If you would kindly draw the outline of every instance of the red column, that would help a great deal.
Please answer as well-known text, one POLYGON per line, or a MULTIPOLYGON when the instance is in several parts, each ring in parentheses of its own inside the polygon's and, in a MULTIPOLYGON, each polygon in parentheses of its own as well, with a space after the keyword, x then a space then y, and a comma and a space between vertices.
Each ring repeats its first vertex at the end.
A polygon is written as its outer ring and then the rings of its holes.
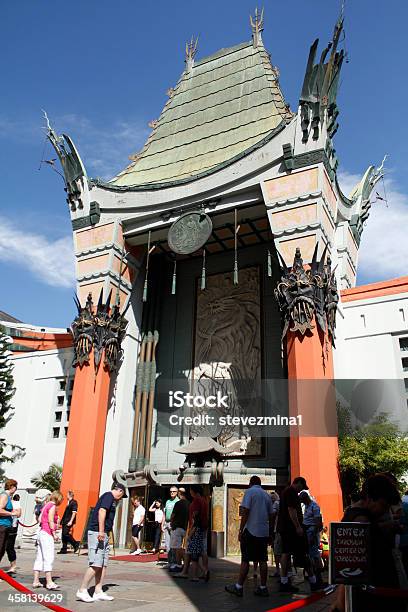
POLYGON ((109 393, 110 379, 109 373, 103 366, 102 361, 96 374, 93 367, 93 351, 90 356, 90 364, 76 368, 70 412, 69 425, 64 458, 61 490, 65 497, 69 489, 73 490, 78 504, 78 510, 74 538, 81 538, 90 507, 94 506, 99 496, 109 393))
MULTIPOLYGON (((298 333, 287 332, 287 358, 289 385, 289 410, 291 416, 301 415, 305 435, 291 435, 290 450, 291 479, 301 475, 306 478, 311 492, 321 507, 325 525, 342 517, 342 497, 337 468, 338 446, 337 436, 333 435, 337 430, 337 420, 335 396, 330 384, 333 379, 333 365, 331 344, 318 329, 315 322, 313 332, 303 336, 298 333), (324 435, 325 430, 328 435, 324 435)), ((298 434, 302 434, 301 428, 298 434)))

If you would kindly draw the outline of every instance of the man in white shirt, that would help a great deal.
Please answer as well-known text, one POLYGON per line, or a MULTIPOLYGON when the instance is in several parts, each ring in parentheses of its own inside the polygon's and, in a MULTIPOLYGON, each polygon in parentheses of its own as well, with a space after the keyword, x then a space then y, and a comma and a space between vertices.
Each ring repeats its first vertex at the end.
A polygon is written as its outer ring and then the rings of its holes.
POLYGON ((260 477, 252 476, 249 483, 249 487, 244 496, 240 506, 241 523, 238 537, 241 545, 241 563, 239 577, 237 583, 225 586, 225 590, 240 597, 243 595, 243 586, 248 574, 250 562, 259 562, 261 585, 255 589, 254 594, 264 597, 269 595, 266 584, 267 576, 268 544, 271 540, 273 529, 273 505, 270 495, 262 489, 260 477))
POLYGON ((299 494, 299 500, 304 505, 303 516, 303 527, 307 536, 308 548, 308 553, 312 562, 318 585, 322 582, 321 576, 320 559, 320 533, 322 530, 322 517, 320 507, 311 495, 308 490, 302 490, 299 494))
POLYGON ((132 498, 132 503, 134 507, 134 511, 132 527, 132 536, 136 549, 130 554, 134 555, 138 555, 141 553, 140 542, 140 533, 143 527, 145 518, 145 509, 143 506, 139 497, 137 496, 132 498))

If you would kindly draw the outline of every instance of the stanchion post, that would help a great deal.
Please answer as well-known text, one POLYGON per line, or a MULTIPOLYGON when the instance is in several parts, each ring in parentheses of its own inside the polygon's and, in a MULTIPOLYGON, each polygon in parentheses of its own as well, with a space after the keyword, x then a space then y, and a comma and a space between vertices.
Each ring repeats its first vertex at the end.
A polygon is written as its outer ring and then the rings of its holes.
POLYGON ((353 608, 352 601, 352 586, 350 585, 345 585, 345 612, 352 612, 353 608))

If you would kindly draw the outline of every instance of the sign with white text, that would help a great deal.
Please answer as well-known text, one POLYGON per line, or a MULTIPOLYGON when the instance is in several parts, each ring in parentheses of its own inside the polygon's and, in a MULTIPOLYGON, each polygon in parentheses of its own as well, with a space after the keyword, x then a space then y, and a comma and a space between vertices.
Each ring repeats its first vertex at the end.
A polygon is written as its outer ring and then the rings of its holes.
POLYGON ((342 584, 349 585, 370 584, 370 523, 339 522, 330 524, 330 559, 329 582, 332 584, 342 584))

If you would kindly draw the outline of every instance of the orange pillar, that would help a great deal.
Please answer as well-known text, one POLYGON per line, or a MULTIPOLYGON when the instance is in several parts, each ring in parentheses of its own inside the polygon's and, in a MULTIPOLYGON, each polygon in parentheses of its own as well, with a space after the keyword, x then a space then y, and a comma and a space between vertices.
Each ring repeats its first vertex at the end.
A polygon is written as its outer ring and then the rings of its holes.
POLYGON ((75 539, 81 538, 90 507, 94 506, 98 499, 99 495, 109 393, 110 379, 109 373, 103 366, 102 361, 96 374, 93 368, 93 351, 90 355, 90 363, 76 369, 71 405, 69 424, 63 467, 61 490, 65 497, 69 489, 73 490, 78 504, 78 511, 74 534, 75 539))
POLYGON ((291 479, 300 476, 305 477, 311 492, 321 507, 324 523, 341 520, 342 512, 342 496, 339 482, 337 465, 338 449, 336 403, 333 385, 333 364, 331 342, 319 331, 314 320, 314 329, 303 336, 297 332, 287 332, 287 357, 289 388, 289 411, 291 416, 302 415, 302 427, 291 432, 290 451, 291 479))

